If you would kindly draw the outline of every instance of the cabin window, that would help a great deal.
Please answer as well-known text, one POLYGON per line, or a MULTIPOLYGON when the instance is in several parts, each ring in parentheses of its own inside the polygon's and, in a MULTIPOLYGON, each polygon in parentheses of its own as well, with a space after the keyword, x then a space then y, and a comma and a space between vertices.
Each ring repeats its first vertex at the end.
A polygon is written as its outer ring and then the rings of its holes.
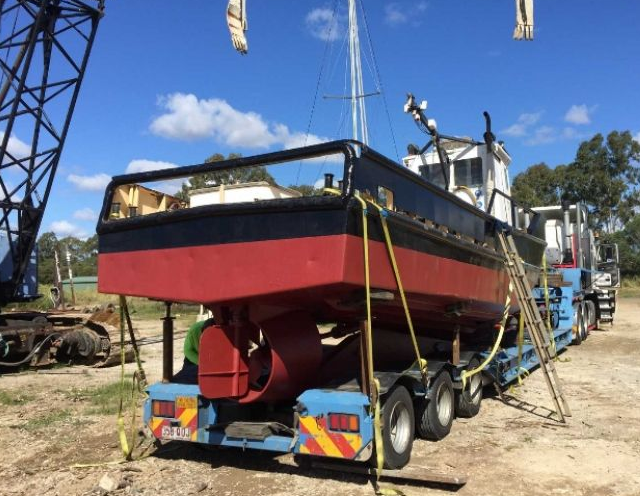
POLYGON ((378 204, 384 207, 389 210, 393 210, 394 206, 394 196, 393 191, 383 186, 378 186, 378 190, 377 199, 378 204))
POLYGON ((129 217, 136 217, 138 214, 137 207, 135 207, 131 206, 130 208, 129 206, 129 217))
POLYGON ((457 186, 478 187, 483 185, 483 181, 482 158, 473 158, 471 159, 454 160, 454 169, 455 185, 457 186))
POLYGON ((111 206, 111 214, 114 215, 118 215, 120 214, 121 204, 118 202, 113 202, 111 206))
MULTIPOLYGON (((443 188, 445 187, 445 183, 440 163, 434 163, 436 164, 425 165, 419 166, 420 173, 423 178, 439 187, 443 188)), ((447 175, 449 175, 449 171, 445 168, 447 175)))

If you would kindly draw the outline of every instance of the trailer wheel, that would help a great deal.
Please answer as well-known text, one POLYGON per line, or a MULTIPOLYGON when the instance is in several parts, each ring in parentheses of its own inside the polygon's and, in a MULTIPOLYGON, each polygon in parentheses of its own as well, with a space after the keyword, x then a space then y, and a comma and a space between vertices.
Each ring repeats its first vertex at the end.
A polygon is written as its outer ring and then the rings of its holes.
POLYGON ((581 313, 582 317, 579 324, 579 329, 581 333, 582 341, 586 340, 588 336, 588 310, 586 305, 583 301, 580 306, 582 311, 581 313))
MULTIPOLYGON (((409 462, 414 438, 414 410, 411 397, 407 389, 400 385, 396 385, 386 394, 382 404, 381 416, 382 422, 382 433, 384 453, 384 469, 400 469, 409 462)), ((370 461, 375 465, 377 458, 375 451, 370 461)))
MULTIPOLYGON (((483 394, 483 387, 482 374, 479 373, 472 376, 468 382, 466 388, 456 393, 456 399, 455 412, 458 417, 465 418, 470 418, 475 416, 479 413, 483 394)), ((468 370, 472 370, 478 367, 480 362, 476 357, 469 362, 466 368, 468 370)))
POLYGON ((582 307, 578 304, 574 306, 573 326, 575 327, 575 332, 573 335, 572 345, 580 345, 582 342, 582 333, 581 329, 582 315, 582 307))
POLYGON ((448 371, 443 370, 435 379, 430 390, 428 398, 426 398, 419 403, 416 427, 419 436, 426 439, 435 440, 440 440, 447 436, 451 429, 454 417, 455 405, 453 386, 452 380, 448 371))

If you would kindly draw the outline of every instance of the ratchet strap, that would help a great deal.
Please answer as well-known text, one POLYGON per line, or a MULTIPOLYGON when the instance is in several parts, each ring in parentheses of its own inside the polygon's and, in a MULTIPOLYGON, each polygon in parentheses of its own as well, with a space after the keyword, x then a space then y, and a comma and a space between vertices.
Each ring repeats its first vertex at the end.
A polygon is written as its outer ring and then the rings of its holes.
POLYGON ((133 460, 133 454, 136 430, 136 417, 138 400, 140 395, 145 395, 144 389, 146 388, 146 376, 141 363, 136 339, 127 305, 126 298, 120 295, 120 355, 121 359, 120 382, 120 395, 117 419, 117 428, 121 449, 125 460, 129 461, 133 460), (129 429, 129 436, 127 436, 124 414, 125 392, 125 363, 126 359, 125 330, 125 324, 127 327, 130 340, 132 346, 137 369, 133 376, 132 386, 130 391, 129 404, 131 418, 129 429))

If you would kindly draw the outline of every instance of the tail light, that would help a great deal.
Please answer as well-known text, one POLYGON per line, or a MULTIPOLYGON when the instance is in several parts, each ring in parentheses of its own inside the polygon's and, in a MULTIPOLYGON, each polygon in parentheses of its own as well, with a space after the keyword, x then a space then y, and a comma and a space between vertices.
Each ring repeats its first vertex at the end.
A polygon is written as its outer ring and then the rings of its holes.
POLYGON ((152 400, 152 413, 154 417, 158 417, 175 418, 175 401, 152 400))
POLYGON ((329 426, 330 430, 334 431, 345 432, 359 432, 359 415, 329 413, 328 417, 329 419, 329 426))

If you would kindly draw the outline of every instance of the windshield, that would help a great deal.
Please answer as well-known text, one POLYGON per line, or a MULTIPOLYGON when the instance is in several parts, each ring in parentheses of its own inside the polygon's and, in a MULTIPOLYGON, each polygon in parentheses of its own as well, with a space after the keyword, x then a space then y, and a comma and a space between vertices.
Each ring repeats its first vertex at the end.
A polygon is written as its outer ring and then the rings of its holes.
MULTIPOLYGON (((444 189, 445 187, 445 183, 440 163, 436 163, 429 165, 423 165, 419 168, 421 176, 428 181, 444 189)), ((447 175, 450 173, 447 169, 447 175)))
POLYGON ((470 159, 454 160, 454 171, 455 185, 457 186, 478 187, 483 185, 482 158, 474 158, 470 159))

